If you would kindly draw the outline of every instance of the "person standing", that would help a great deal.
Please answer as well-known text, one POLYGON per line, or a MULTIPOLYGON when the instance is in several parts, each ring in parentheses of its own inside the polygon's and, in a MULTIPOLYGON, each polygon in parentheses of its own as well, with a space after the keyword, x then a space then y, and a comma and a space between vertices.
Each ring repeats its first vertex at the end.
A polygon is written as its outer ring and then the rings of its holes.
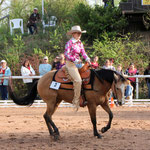
POLYGON ((93 62, 91 62, 91 64, 94 69, 98 69, 99 66, 98 61, 98 56, 95 56, 93 60, 93 62))
MULTIPOLYGON (((129 67, 125 72, 125 74, 131 76, 138 75, 139 73, 139 71, 135 68, 134 63, 130 63, 129 67)), ((136 78, 129 77, 128 79, 130 80, 131 84, 133 87, 133 96, 135 96, 136 82, 136 78)))
POLYGON ((39 16, 38 9, 36 8, 34 8, 33 13, 30 15, 27 26, 28 27, 31 34, 33 34, 35 32, 36 34, 37 32, 37 23, 40 19, 40 14, 39 16), (34 30, 34 31, 32 29, 33 26, 34 30))
POLYGON ((51 71, 52 67, 48 62, 48 58, 46 55, 43 59, 43 63, 39 65, 39 70, 40 76, 42 76, 48 72, 51 71))
MULTIPOLYGON (((21 68, 21 75, 24 76, 34 76, 35 75, 35 71, 34 70, 30 64, 29 60, 27 59, 26 59, 23 64, 21 68)), ((35 80, 31 79, 27 78, 29 79, 23 79, 23 81, 27 86, 29 92, 31 88, 33 83, 34 83, 35 80)))
POLYGON ((104 4, 104 8, 106 8, 107 7, 110 2, 113 7, 114 7, 114 0, 103 0, 104 4))
POLYGON ((105 62, 104 66, 101 68, 106 69, 110 69, 110 62, 108 58, 105 62))
POLYGON ((79 54, 80 56, 80 53, 87 63, 91 64, 90 59, 86 53, 83 45, 80 39, 82 34, 82 33, 86 33, 86 31, 82 31, 80 27, 81 26, 73 26, 70 31, 67 32, 67 35, 71 35, 73 37, 66 43, 65 47, 65 51, 64 53, 66 60, 66 69, 70 77, 73 82, 74 90, 74 95, 72 103, 75 105, 77 110, 78 110, 79 106, 79 101, 81 93, 81 88, 82 82, 81 77, 79 73, 78 68, 77 69, 76 64, 80 64, 81 63, 79 54))
MULTIPOLYGON (((148 90, 148 97, 150 100, 150 78, 147 78, 145 79, 147 84, 148 90)), ((144 70, 144 75, 150 75, 150 62, 149 64, 145 71, 144 70)))
MULTIPOLYGON (((8 89, 7 91, 8 85, 8 79, 0 79, 0 88, 1 96, 2 100, 8 100, 8 89)), ((4 60, 2 60, 1 63, 0 73, 0 77, 7 77, 11 76, 11 71, 9 67, 7 66, 7 62, 4 60)))
POLYGON ((114 59, 112 58, 109 59, 110 63, 110 69, 114 71, 116 71, 115 67, 113 66, 114 62, 114 59))

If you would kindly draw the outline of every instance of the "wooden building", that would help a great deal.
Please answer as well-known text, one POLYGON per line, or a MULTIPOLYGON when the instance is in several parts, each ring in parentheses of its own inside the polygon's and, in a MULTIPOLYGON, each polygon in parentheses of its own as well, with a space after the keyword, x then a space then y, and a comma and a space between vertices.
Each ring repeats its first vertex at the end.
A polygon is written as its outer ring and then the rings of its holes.
POLYGON ((150 30, 150 0, 127 0, 127 2, 120 2, 119 8, 120 6, 122 13, 122 14, 126 16, 129 23, 129 27, 133 29, 134 27, 134 30, 140 29, 142 30, 147 29, 145 30, 150 30))

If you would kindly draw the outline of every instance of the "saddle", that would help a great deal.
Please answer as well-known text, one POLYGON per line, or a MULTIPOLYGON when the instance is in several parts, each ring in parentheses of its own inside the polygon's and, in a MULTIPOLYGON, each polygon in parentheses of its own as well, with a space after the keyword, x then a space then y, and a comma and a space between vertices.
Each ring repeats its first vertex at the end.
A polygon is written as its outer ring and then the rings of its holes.
MULTIPOLYGON (((68 78, 66 68, 66 66, 64 66, 57 72, 56 73, 54 77, 54 80, 57 82, 61 83, 60 88, 67 89, 73 89, 73 85, 72 81, 68 78)), ((86 64, 80 69, 79 70, 80 75, 82 80, 82 87, 85 89, 90 89, 92 88, 90 83, 91 69, 90 71, 88 63, 84 63, 86 64)))

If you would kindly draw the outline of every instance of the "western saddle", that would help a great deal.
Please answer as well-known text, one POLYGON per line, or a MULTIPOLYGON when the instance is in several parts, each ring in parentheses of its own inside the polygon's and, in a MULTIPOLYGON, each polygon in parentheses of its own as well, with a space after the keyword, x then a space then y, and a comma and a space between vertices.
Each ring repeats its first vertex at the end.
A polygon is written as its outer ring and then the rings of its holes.
MULTIPOLYGON (((73 89, 73 85, 71 80, 67 77, 66 68, 66 66, 63 66, 55 75, 54 77, 54 81, 61 83, 60 88, 61 89, 73 89)), ((82 82, 82 88, 87 89, 92 89, 92 87, 90 83, 91 69, 90 71, 88 63, 85 63, 83 67, 80 69, 79 70, 80 76, 81 74, 82 82)))

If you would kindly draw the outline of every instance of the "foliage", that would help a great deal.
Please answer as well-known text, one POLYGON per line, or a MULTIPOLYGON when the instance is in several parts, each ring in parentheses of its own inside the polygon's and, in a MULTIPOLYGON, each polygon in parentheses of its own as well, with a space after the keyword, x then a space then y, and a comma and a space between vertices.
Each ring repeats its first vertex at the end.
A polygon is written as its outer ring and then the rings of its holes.
POLYGON ((78 4, 80 5, 77 5, 74 11, 75 14, 73 15, 75 16, 74 21, 76 24, 80 24, 82 28, 83 29, 87 30, 87 33, 85 37, 89 40, 91 44, 94 39, 100 39, 103 37, 101 36, 103 32, 107 32, 110 38, 111 37, 115 36, 122 31, 122 30, 126 25, 126 19, 123 17, 121 15, 120 9, 116 7, 114 9, 110 4, 108 7, 104 8, 97 5, 93 8, 88 5, 82 4, 78 4))
POLYGON ((120 37, 114 37, 113 40, 110 39, 107 33, 102 34, 103 40, 99 41, 101 40, 96 39, 93 44, 94 51, 91 54, 91 56, 95 56, 95 55, 99 56, 101 63, 104 63, 106 59, 112 58, 116 61, 115 62, 116 65, 120 63, 124 65, 122 66, 125 68, 127 68, 131 62, 134 62, 138 68, 139 69, 142 71, 143 71, 142 69, 147 65, 147 61, 143 62, 143 60, 147 60, 146 56, 144 54, 144 46, 142 42, 138 41, 131 41, 130 38, 130 34, 122 38, 120 37))
POLYGON ((59 22, 62 22, 67 19, 67 20, 69 19, 70 20, 72 16, 72 11, 77 4, 82 3, 86 3, 86 1, 84 0, 45 0, 44 3, 44 8, 45 8, 44 10, 45 14, 44 18, 47 19, 51 17, 49 16, 56 16, 59 22))
POLYGON ((119 2, 128 2, 128 0, 122 0, 119 2))

